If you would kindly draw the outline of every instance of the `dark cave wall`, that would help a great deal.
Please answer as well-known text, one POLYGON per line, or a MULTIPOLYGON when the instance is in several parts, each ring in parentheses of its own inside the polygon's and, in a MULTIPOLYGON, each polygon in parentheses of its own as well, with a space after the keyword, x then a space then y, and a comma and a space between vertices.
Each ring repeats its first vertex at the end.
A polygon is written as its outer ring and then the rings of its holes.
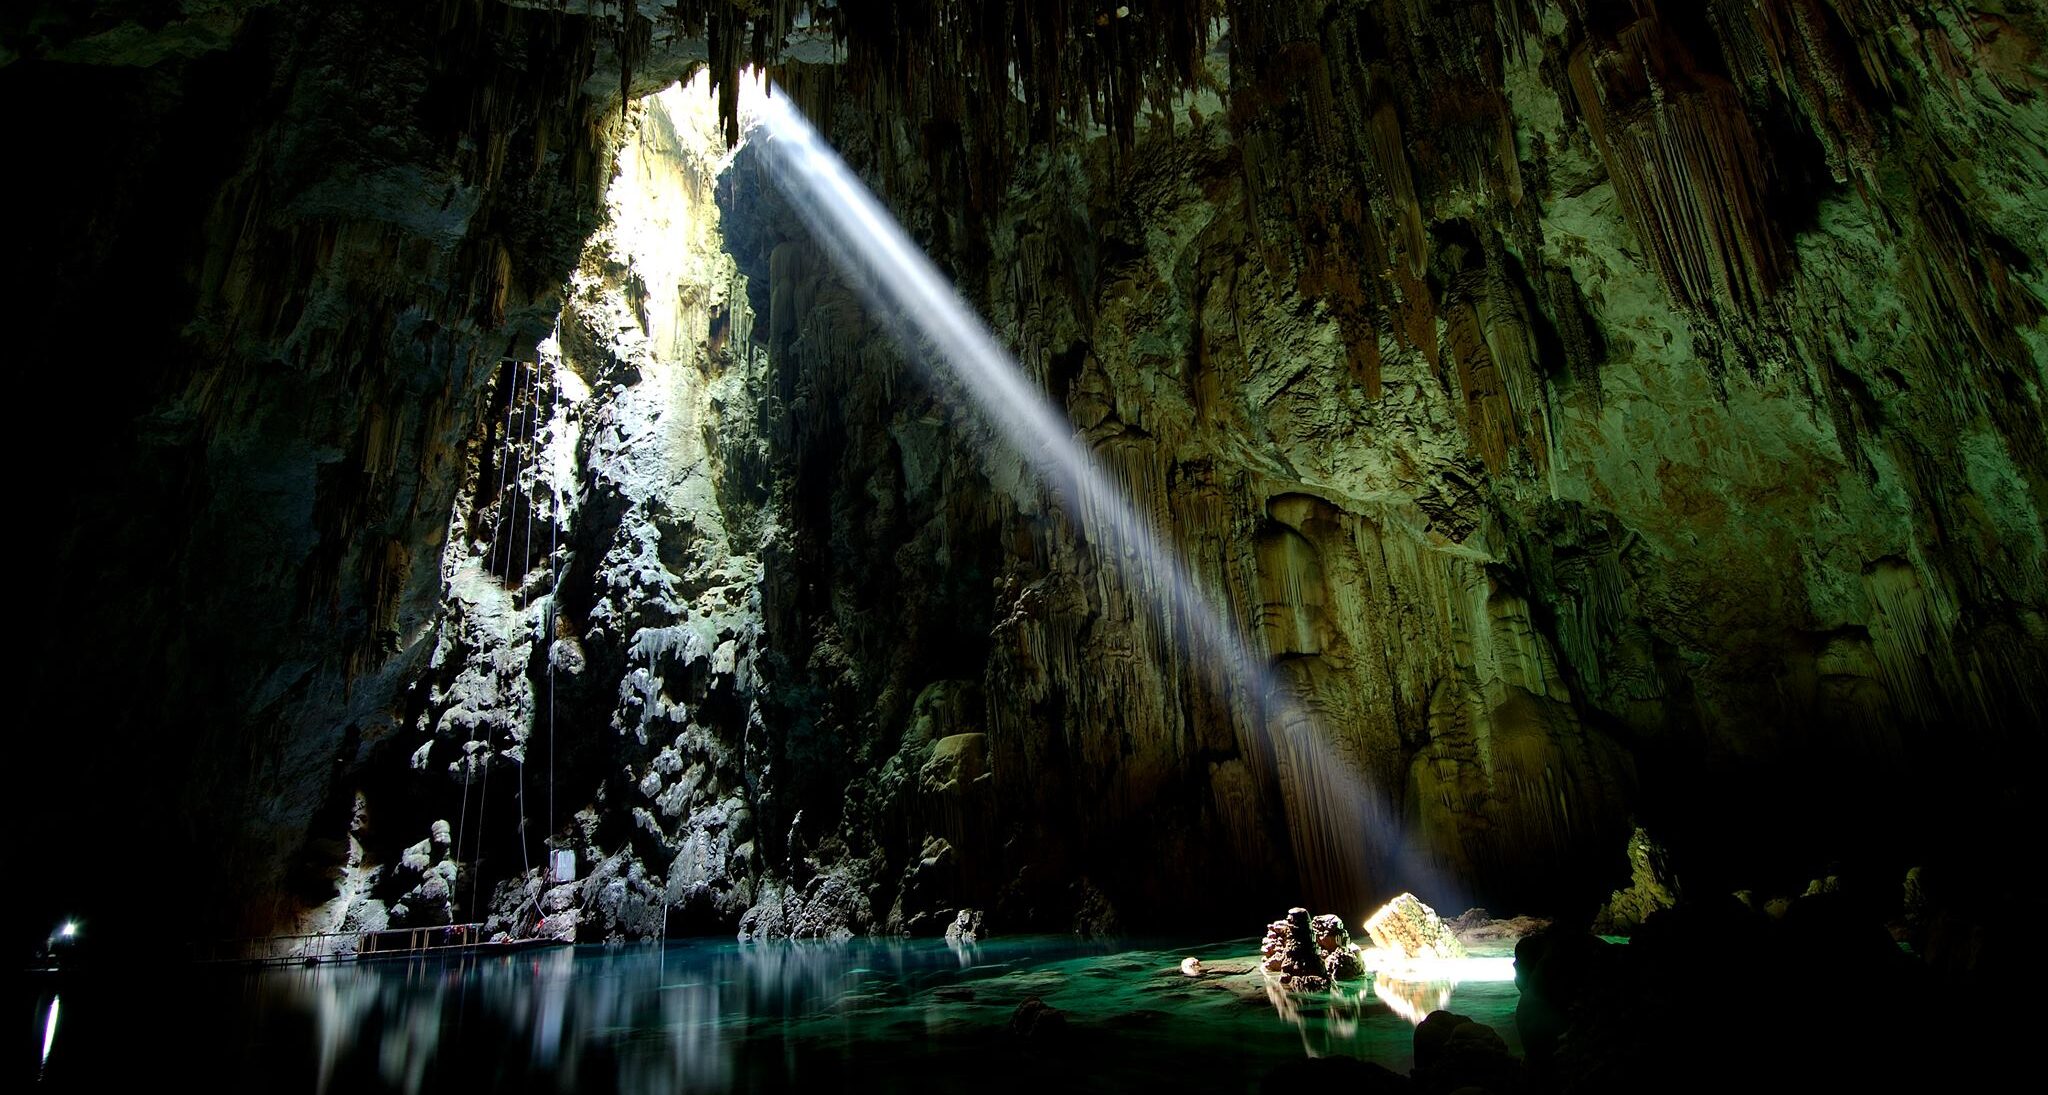
POLYGON ((36 166, 20 172, 28 240, 20 255, 30 399, 54 408, 86 381, 102 394, 91 414, 66 415, 65 444, 31 497, 60 531, 29 610, 47 631, 31 652, 35 696, 28 770, 39 774, 29 830, 37 846, 99 850, 60 858, 25 920, 82 912, 116 938, 145 893, 175 891, 190 920, 221 931, 267 927, 289 898, 290 872, 338 759, 386 727, 393 685, 419 657, 423 628, 437 604, 439 548, 458 481, 458 456, 500 357, 530 354, 552 321, 558 287, 589 228, 604 175, 604 107, 582 94, 599 52, 589 21, 548 13, 436 5, 218 5, 183 21, 164 12, 102 35, 37 10, 10 15, 0 89, 36 166))

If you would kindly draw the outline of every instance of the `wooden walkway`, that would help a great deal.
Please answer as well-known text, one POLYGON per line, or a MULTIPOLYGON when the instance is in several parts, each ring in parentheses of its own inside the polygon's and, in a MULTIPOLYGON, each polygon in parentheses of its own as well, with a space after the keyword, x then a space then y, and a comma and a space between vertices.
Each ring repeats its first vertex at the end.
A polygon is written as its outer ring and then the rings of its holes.
POLYGON ((194 958, 201 964, 232 965, 260 967, 315 964, 471 952, 498 952, 561 944, 566 940, 543 938, 493 942, 485 937, 482 923, 369 931, 301 934, 215 941, 196 945, 194 958))

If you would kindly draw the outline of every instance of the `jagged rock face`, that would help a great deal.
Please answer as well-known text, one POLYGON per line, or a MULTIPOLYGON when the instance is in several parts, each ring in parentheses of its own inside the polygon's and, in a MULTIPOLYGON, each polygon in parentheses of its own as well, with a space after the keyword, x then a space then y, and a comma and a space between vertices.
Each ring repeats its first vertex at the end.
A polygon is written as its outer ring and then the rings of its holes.
MULTIPOLYGON (((111 940, 129 919, 160 929, 138 892, 178 890, 185 918, 222 932, 271 926, 343 860, 353 796, 332 782, 340 763, 395 726, 394 690, 426 657, 437 611, 441 541, 462 475, 460 451, 485 411, 481 397, 502 356, 530 351, 554 320, 560 283, 594 222, 605 173, 607 106, 583 91, 602 45, 589 21, 551 12, 476 6, 286 3, 17 6, 6 19, 0 90, 38 168, 21 199, 27 238, 19 268, 30 404, 57 411, 84 380, 98 396, 91 413, 66 414, 68 443, 32 488, 27 510, 50 515, 55 572, 34 584, 28 614, 51 629, 31 654, 30 769, 40 784, 29 843, 97 850, 58 863, 29 919, 88 909, 111 940)), ((399 844, 426 836, 427 816, 399 844)))
MULTIPOLYGON (((2035 751, 2039 707, 2022 683, 2043 664, 2042 276, 2044 127, 2038 10, 1791 3, 1711 6, 1705 17, 1649 5, 1298 5, 1262 24, 1232 22, 1224 97, 1187 96, 1148 118, 1120 154, 1104 139, 1011 151, 1009 186, 957 189, 988 135, 949 136, 834 105, 838 144, 876 161, 912 224, 942 243, 963 283, 1141 509, 1165 524, 1204 585, 1223 592, 1350 773, 1291 756, 1243 697, 1206 697, 1174 641, 1000 453, 973 444, 932 475, 932 419, 967 432, 941 394, 929 404, 859 346, 801 363, 847 440, 817 459, 842 499, 887 490, 943 529, 858 547, 833 561, 841 589, 888 563, 922 568, 932 541, 1001 543, 984 693, 1001 847, 1077 857, 1065 873, 1102 872, 1135 904, 1193 885, 1217 861, 1254 880, 1272 863, 1335 907, 1422 874, 1369 836, 1402 822, 1427 866, 1505 900, 1535 900, 1589 865, 1612 872, 1630 812, 1668 824, 1683 851, 1717 862, 2010 831, 2017 785, 1978 798, 1978 749, 2035 751), (883 420, 855 395, 866 385, 898 393, 883 420), (962 517, 959 498, 987 494, 996 512, 962 517), (1898 810, 1920 788, 1945 806, 1898 810)), ((816 276, 790 257, 789 282, 816 276)))
MULTIPOLYGON (((755 660, 762 625, 760 545, 776 528, 750 468, 754 438, 746 426, 760 357, 713 330, 730 322, 735 270, 720 246, 718 214, 711 197, 725 147, 701 80, 694 111, 677 87, 633 107, 600 226, 571 278, 557 332, 541 344, 538 365, 507 365, 485 434, 476 439, 443 558, 444 606, 429 672, 409 688, 417 711, 410 725, 365 758, 361 777, 381 783, 369 807, 401 820, 425 807, 467 819, 458 839, 466 917, 496 916, 511 930, 573 909, 585 938, 729 929, 756 902, 758 813, 769 804, 755 660), (548 852, 570 849, 589 873, 542 896, 548 852)), ((331 921, 346 914, 332 902, 315 919, 331 921)))
POLYGON ((1592 928, 1597 932, 1627 934, 1637 930, 1653 913, 1676 906, 1679 900, 1679 888, 1668 863, 1668 853, 1645 832, 1639 829, 1629 837, 1627 852, 1630 869, 1630 885, 1615 891, 1594 918, 1592 928))
MULTIPOLYGON (((674 20, 589 5, 461 4, 418 15, 299 3, 187 5, 179 17, 46 19, 0 54, 6 91, 151 124, 125 143, 37 119, 64 172, 41 194, 49 262, 29 358, 54 363, 115 299, 134 312, 97 350, 129 370, 79 436, 80 476, 31 498, 69 530, 61 579, 35 609, 61 631, 37 656, 38 725, 69 725, 83 660, 138 676, 104 716, 128 774, 85 765, 67 743, 30 747, 61 797, 115 802, 84 841, 103 848, 154 816, 189 817, 151 864, 196 857, 301 902, 327 895, 319 869, 343 863, 333 918, 379 916, 422 882, 396 870, 437 819, 457 823, 449 916, 567 911, 598 935, 742 927, 757 935, 940 929, 973 906, 997 929, 1248 919, 1281 891, 1354 915, 1396 891, 1541 906, 1611 890, 1633 814, 1697 865, 2010 838, 2043 719, 2029 682, 2047 668, 2043 299, 2048 297, 2048 32, 2038 3, 1250 0, 1225 5, 1035 6, 1028 19, 830 18, 842 64, 784 68, 783 83, 876 182, 1270 667, 1271 695, 1209 676, 1133 577, 1091 548, 1089 500, 1051 498, 944 382, 909 364, 743 150, 730 165, 648 105, 617 126, 616 102, 709 56, 731 105, 737 59, 795 45, 791 5, 682 4, 674 20), (534 870, 552 841, 590 870, 573 894, 542 890, 534 870), (602 184, 612 152, 665 213, 602 184), (534 802, 550 755, 554 804, 534 802), (316 876, 280 885, 295 855, 316 876), (143 772, 184 772, 170 795, 143 772)), ((63 405, 70 375, 47 369, 31 405, 63 405)), ((115 893, 128 885, 83 862, 69 880, 115 893)))
POLYGON ((1020 880, 1005 891, 1023 912, 1037 867, 1111 882, 1110 901, 1153 907, 1215 875, 1286 881, 1339 908, 1433 872, 1505 901, 1536 901, 1615 867, 1630 813, 1665 823, 1682 849, 1716 863, 2010 830, 2015 790, 1977 797, 1976 750, 2036 749, 2037 703, 2020 683, 2042 663, 2042 140, 2039 13, 1793 3, 1665 13, 1658 5, 1294 5, 1264 23, 1237 22, 1211 70, 1226 96, 1187 95, 1140 121, 1128 148, 1104 138, 1002 150, 1007 186, 975 179, 991 136, 850 106, 829 71, 791 86, 866 161, 1126 491, 1166 528, 1202 583, 1229 602, 1339 766, 1267 732, 1257 697, 1214 695, 1126 578, 1094 557, 1062 512, 938 390, 881 356, 793 230, 740 263, 803 320, 777 325, 768 343, 799 408, 798 491, 832 501, 789 511, 796 570, 828 586, 769 630, 874 634, 879 611, 894 642, 832 673, 866 691, 882 735, 930 669, 915 663, 928 610, 867 599, 877 573, 915 590, 946 586, 968 552, 993 587, 982 695, 996 840, 954 852, 1020 880), (1970 133, 2003 137, 1967 161, 1936 150, 1970 133), (1943 802, 1937 820, 1893 806, 1919 786, 1943 802), (1956 67, 1957 49, 1987 57, 1983 72, 1956 67), (1413 854, 1375 842, 1400 825, 1413 854))

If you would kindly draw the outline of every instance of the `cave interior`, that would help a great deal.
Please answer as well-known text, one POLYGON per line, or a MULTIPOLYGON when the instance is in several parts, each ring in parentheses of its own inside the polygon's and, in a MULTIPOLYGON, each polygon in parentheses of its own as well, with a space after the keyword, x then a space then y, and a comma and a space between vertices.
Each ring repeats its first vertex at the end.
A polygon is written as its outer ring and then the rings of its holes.
MULTIPOLYGON (((11 125, 24 402, 60 413, 82 358, 110 402, 24 433, 31 502, 59 539, 23 549, 29 584, 15 938, 89 971, 163 964, 201 941, 369 936, 472 925, 482 939, 776 947, 900 940, 1241 940, 1201 961, 1224 970, 1297 905, 1350 926, 1405 892, 1517 957, 1503 1049, 1409 1004, 1392 1073, 1354 1044, 1312 1046, 1293 995, 1273 989, 1289 1057, 1248 1082, 1623 1091, 1684 1061, 1744 1082, 1789 1054, 1814 1078, 1955 1076, 1961 1014, 2026 985, 2042 900, 2038 794, 2048 699, 2048 6, 2037 0, 1188 0, 29 0, 0 17, 0 97, 11 125), (1797 1033, 1727 1035, 1722 1009, 1677 987, 1720 977, 1731 953, 1834 986, 1797 1033)), ((1001 1041, 962 1019, 961 1052, 1015 1055, 1015 1083, 1042 1087, 1055 1060, 1121 1060, 1134 1019, 1175 1008, 1136 990, 1103 1019, 1078 995, 1004 1002, 1001 1041)), ((763 1089, 746 1053, 684 1087, 763 1089)), ((1221 1050, 1180 1045, 1175 1067, 1201 1068, 1221 1050)), ((877 1065, 875 1090, 916 1085, 877 1065)))

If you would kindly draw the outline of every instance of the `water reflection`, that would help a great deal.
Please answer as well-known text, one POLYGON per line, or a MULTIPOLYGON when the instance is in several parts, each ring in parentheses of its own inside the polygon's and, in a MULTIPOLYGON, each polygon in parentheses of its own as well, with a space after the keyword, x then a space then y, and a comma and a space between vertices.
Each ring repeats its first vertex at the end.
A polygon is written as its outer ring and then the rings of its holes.
POLYGON ((1337 983, 1329 993, 1301 993, 1286 991, 1276 979, 1266 978, 1263 982, 1268 1000, 1280 1018, 1298 1028, 1304 1050, 1312 1057, 1330 1056, 1352 1047, 1358 1039, 1361 1022, 1377 1011, 1372 1005, 1367 982, 1337 983))
MULTIPOLYGON (((225 974, 191 970, 137 969, 63 985, 62 1038, 51 993, 35 1000, 44 1090, 103 1090, 126 1084, 137 1060, 174 1074, 207 1075, 214 1091, 417 1092, 446 1090, 719 1092, 831 1089, 1117 1090, 1173 1082, 1197 1087, 1247 1085, 1302 1054, 1359 1056, 1405 1070, 1414 1018, 1453 999, 1449 984, 1424 999, 1396 991, 1391 980, 1312 997, 1263 996, 1249 939, 1159 950, 1059 939, 997 939, 980 942, 892 941, 747 946, 702 942, 332 965, 225 974), (1012 1033, 1012 1015, 1031 996, 1068 1016, 1066 1040, 1053 1047, 1012 1033), (1218 972, 1190 979, 1179 968, 1190 953, 1218 972)), ((1513 985, 1459 985, 1454 1007, 1499 1029, 1512 1026, 1513 985)))
POLYGON ((1368 981, 1339 982, 1327 993, 1286 992, 1275 978, 1261 976, 1266 998, 1280 1018, 1298 1028, 1304 1050, 1314 1057, 1357 1052, 1362 1043, 1374 1041, 1366 1027, 1392 1014, 1412 1026, 1420 1024, 1432 1011, 1451 1010, 1456 996, 1459 1010, 1496 1026, 1511 1017, 1515 995, 1512 957, 1476 957, 1430 961, 1405 967, 1417 977, 1399 977, 1380 971, 1368 981))
POLYGON ((1418 1026, 1427 1015, 1436 1010, 1449 1010, 1452 994, 1453 983, 1448 981, 1406 981, 1378 976, 1373 983, 1373 994, 1392 1011, 1418 1026))
POLYGON ((1264 980, 1265 992, 1278 1017, 1299 1029, 1304 1050, 1311 1056, 1327 1056, 1353 1050, 1360 1039, 1361 1024, 1390 1012, 1416 1026, 1433 1011, 1450 1009, 1454 981, 1404 981, 1381 976, 1368 981, 1336 984, 1328 993, 1288 992, 1273 978, 1264 980))
POLYGON ((47 1006, 47 1013, 44 1026, 39 1069, 46 1069, 54 1043, 58 1027, 61 1002, 60 996, 52 993, 47 1006))
POLYGON ((521 1071, 562 1080, 599 1073, 625 1090, 723 1090, 734 1086, 735 1058, 763 1039, 773 1041, 776 1025, 808 1024, 846 998, 915 978, 923 969, 966 968, 973 960, 967 948, 916 954, 892 947, 775 946, 702 948, 559 949, 441 964, 366 964, 290 971, 278 975, 277 993, 287 1008, 311 1017, 318 1040, 318 1092, 373 1087, 412 1094, 425 1090, 485 1041, 500 1068, 521 1060, 521 1071))

